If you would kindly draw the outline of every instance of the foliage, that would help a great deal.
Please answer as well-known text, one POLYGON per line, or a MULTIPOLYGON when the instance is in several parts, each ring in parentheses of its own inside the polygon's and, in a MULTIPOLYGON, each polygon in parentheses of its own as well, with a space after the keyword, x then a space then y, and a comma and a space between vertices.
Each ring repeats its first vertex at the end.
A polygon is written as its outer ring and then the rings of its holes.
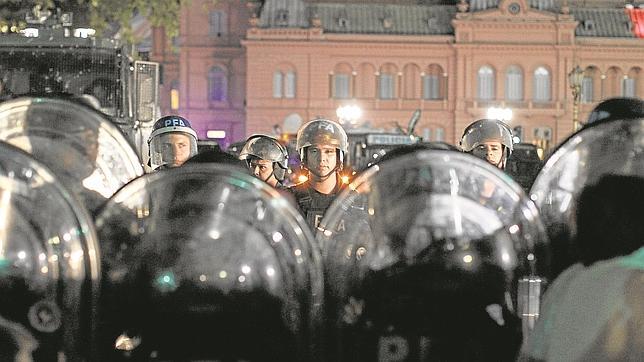
MULTIPOLYGON (((25 15, 37 6, 44 10, 51 9, 53 14, 57 8, 62 12, 74 12, 74 24, 80 23, 95 29, 99 33, 117 28, 120 33, 121 37, 130 41, 135 40, 132 36, 131 20, 134 14, 139 14, 147 18, 152 26, 163 26, 169 38, 178 35, 180 14, 181 7, 187 5, 192 0, 47 0, 0 0, 0 31, 15 31, 26 26, 25 15)), ((214 3, 217 0, 208 0, 214 3)))

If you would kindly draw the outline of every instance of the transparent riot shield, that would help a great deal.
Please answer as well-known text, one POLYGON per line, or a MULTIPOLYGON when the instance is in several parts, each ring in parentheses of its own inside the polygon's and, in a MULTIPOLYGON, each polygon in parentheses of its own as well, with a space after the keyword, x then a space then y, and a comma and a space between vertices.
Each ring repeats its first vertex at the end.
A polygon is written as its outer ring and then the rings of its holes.
POLYGON ((375 166, 356 179, 335 201, 323 219, 317 240, 321 243, 324 261, 329 325, 329 348, 333 360, 346 361, 513 360, 522 340, 522 329, 527 333, 538 314, 539 288, 547 267, 546 236, 536 208, 519 186, 500 170, 471 155, 449 151, 429 150, 394 159, 375 166))
POLYGON ((66 190, 52 172, 21 150, 4 142, 0 142, 0 329, 3 341, 1 355, 3 360, 29 361, 31 357, 36 361, 77 361, 90 360, 94 350, 95 315, 99 280, 99 259, 96 234, 90 218, 82 204, 66 190))
POLYGON ((570 244, 575 235, 575 207, 580 193, 584 187, 596 183, 604 174, 615 174, 644 176, 644 119, 629 119, 594 123, 574 134, 561 144, 547 160, 543 168, 539 173, 530 191, 530 196, 539 209, 551 241, 553 277, 577 261, 570 244))
POLYGON ((87 106, 69 99, 45 98, 18 98, 0 104, 0 140, 10 143, 24 150, 51 169, 65 186, 77 193, 92 214, 117 190, 126 183, 143 173, 143 169, 136 153, 118 127, 102 114, 87 106))
POLYGON ((187 164, 182 167, 145 175, 127 184, 112 197, 96 218, 102 248, 104 280, 101 303, 102 359, 112 361, 128 358, 169 360, 274 361, 313 361, 323 358, 320 340, 323 302, 322 270, 320 253, 303 219, 288 201, 263 182, 229 165, 203 164, 187 164))

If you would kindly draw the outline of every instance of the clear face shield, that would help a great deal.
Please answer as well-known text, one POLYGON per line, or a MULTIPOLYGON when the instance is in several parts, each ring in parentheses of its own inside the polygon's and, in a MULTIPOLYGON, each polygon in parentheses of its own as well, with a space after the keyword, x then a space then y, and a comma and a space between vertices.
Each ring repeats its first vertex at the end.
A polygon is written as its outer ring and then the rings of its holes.
POLYGON ((170 167, 176 167, 180 166, 190 158, 197 154, 197 145, 196 140, 192 136, 182 132, 169 132, 157 136, 152 139, 150 143, 150 155, 151 167, 154 169, 163 165, 170 167))

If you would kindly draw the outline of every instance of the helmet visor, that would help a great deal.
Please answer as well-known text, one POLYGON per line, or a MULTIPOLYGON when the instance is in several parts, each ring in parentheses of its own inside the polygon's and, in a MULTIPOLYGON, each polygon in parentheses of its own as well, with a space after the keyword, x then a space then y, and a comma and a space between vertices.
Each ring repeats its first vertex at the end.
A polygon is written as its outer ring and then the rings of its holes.
POLYGON ((170 167, 176 167, 180 166, 191 157, 197 154, 197 147, 196 140, 192 136, 182 132, 172 132, 158 135, 151 140, 150 148, 151 164, 152 168, 156 168, 163 165, 170 167))
POLYGON ((499 122, 493 121, 487 122, 479 122, 475 125, 470 127, 463 136, 461 142, 461 147, 465 152, 469 152, 479 145, 485 142, 497 141, 511 150, 513 145, 512 136, 508 128, 499 122))

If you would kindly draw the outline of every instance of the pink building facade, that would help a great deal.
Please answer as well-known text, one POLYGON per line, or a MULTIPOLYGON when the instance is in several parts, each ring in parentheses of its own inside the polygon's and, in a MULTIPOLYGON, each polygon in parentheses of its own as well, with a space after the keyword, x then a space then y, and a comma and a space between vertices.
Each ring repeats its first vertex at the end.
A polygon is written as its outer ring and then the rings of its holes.
POLYGON ((267 0, 260 6, 254 3, 220 0, 214 7, 198 0, 183 12, 177 70, 180 99, 178 112, 198 125, 200 138, 213 128, 227 131, 227 142, 239 140, 254 133, 294 132, 300 124, 316 116, 336 119, 337 107, 357 104, 362 110, 362 126, 388 130, 406 126, 415 109, 422 111, 415 133, 427 140, 457 144, 464 128, 475 119, 484 118, 491 107, 510 109, 513 115, 507 122, 522 133, 523 141, 537 143, 548 148, 569 136, 573 129, 573 111, 577 106, 580 122, 600 100, 616 96, 644 96, 644 39, 636 37, 627 9, 610 6, 587 8, 568 7, 552 0, 501 0, 497 2, 474 0, 453 5, 418 5, 411 1, 371 2, 358 1, 336 2, 289 0, 267 0), (231 35, 223 42, 208 34, 208 7, 229 12, 231 35), (212 67, 221 67, 226 75, 228 97, 225 102, 212 102, 212 67), (568 75, 578 65, 583 71, 580 102, 574 103, 568 75))

